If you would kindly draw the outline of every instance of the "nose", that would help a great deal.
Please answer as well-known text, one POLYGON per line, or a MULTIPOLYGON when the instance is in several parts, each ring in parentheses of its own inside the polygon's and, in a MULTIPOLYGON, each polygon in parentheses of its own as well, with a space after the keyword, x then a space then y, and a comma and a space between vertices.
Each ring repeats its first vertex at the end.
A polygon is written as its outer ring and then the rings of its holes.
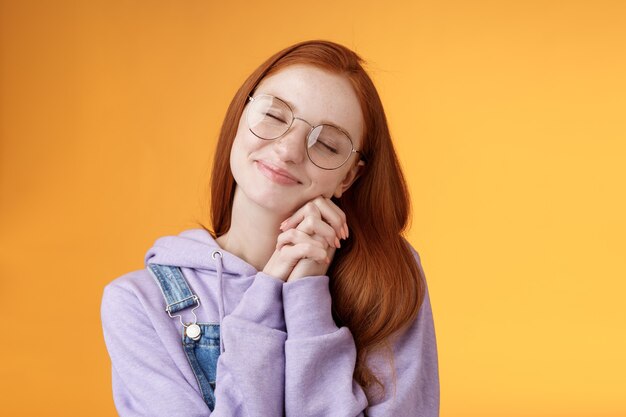
POLYGON ((285 162, 302 163, 306 158, 304 146, 305 139, 311 128, 305 123, 295 123, 300 119, 296 119, 290 129, 281 137, 275 140, 274 147, 275 151, 281 160, 285 162))

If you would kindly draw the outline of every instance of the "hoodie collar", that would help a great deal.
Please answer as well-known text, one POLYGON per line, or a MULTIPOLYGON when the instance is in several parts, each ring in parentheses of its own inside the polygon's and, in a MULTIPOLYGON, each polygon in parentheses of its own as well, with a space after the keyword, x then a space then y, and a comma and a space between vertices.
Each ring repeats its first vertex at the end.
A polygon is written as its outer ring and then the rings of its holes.
POLYGON ((255 275, 258 271, 251 265, 242 259, 220 248, 218 244, 207 230, 199 228, 186 230, 175 236, 166 236, 158 238, 146 254, 144 260, 145 266, 151 263, 197 269, 216 271, 216 263, 212 255, 214 251, 219 250, 222 254, 223 273, 228 275, 247 276, 255 275))

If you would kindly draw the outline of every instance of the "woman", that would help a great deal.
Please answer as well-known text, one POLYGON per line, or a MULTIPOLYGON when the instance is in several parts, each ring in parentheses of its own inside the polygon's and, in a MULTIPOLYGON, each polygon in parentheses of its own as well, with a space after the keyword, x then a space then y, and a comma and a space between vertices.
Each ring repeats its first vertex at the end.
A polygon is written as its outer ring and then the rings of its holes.
POLYGON ((419 256, 401 236, 408 220, 409 196, 392 144, 380 98, 355 52, 327 40, 298 43, 275 54, 252 73, 237 92, 228 108, 218 142, 212 177, 212 231, 205 227, 158 239, 145 257, 146 269, 125 274, 105 287, 102 303, 102 318, 105 338, 112 362, 114 399, 122 416, 427 416, 439 415, 439 387, 436 342, 427 288, 419 256))

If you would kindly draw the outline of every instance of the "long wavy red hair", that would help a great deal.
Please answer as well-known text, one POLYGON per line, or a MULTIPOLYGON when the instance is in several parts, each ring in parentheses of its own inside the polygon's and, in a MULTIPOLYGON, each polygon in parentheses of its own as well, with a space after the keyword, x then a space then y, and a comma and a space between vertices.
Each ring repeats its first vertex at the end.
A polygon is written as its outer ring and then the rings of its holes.
POLYGON ((211 185, 211 216, 213 231, 201 225, 216 238, 229 231, 235 184, 230 168, 230 152, 247 99, 263 78, 293 64, 306 64, 345 76, 351 83, 358 97, 365 122, 362 153, 366 163, 360 176, 340 198, 333 200, 346 214, 351 235, 336 252, 328 272, 333 303, 333 316, 338 325, 349 327, 358 350, 354 378, 369 394, 374 384, 385 388, 365 362, 372 350, 390 347, 390 337, 413 321, 416 317, 424 296, 424 282, 412 253, 402 235, 409 221, 410 201, 407 186, 393 146, 383 106, 374 84, 362 66, 363 60, 354 52, 339 44, 327 41, 314 40, 299 43, 286 48, 271 56, 250 75, 236 93, 227 110, 219 136, 213 165, 211 185))

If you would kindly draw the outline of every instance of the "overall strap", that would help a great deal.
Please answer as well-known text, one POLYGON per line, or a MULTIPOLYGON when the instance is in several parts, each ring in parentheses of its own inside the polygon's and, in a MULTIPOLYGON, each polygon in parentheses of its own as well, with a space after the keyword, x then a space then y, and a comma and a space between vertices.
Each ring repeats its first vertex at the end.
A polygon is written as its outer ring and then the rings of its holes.
POLYGON ((166 305, 165 310, 171 318, 178 317, 182 325, 187 336, 196 341, 200 339, 201 335, 201 328, 197 324, 197 317, 194 310, 198 308, 200 304, 199 298, 191 290, 179 267, 155 264, 149 264, 148 269, 151 273, 159 287, 165 299, 166 305), (191 312, 194 317, 194 321, 190 323, 184 323, 181 315, 177 314, 173 315, 172 314, 189 307, 194 306, 191 312))
POLYGON ((172 317, 171 313, 175 313, 190 306, 199 304, 198 298, 190 288, 179 267, 155 264, 149 264, 148 268, 156 282, 159 286, 166 302, 166 311, 172 317))

